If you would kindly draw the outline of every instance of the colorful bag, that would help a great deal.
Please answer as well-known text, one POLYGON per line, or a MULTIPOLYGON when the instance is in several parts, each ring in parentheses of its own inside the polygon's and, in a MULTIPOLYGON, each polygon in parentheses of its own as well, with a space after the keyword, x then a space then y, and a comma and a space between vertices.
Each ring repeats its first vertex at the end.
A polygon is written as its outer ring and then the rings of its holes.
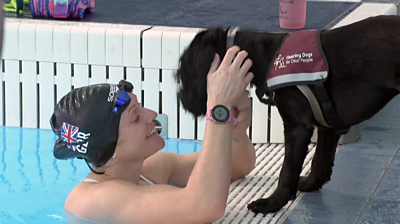
POLYGON ((85 11, 94 12, 95 0, 31 0, 30 2, 31 12, 33 17, 44 17, 65 18, 83 18, 85 11))

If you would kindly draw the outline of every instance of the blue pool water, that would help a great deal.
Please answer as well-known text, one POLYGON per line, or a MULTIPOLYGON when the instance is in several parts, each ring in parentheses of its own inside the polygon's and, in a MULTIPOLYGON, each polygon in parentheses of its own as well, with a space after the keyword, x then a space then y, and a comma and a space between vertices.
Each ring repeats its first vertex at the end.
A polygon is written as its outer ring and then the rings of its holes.
MULTIPOLYGON (((15 224, 23 223, 32 224, 42 224, 65 223, 65 213, 63 208, 64 202, 70 190, 90 172, 84 161, 75 159, 66 161, 62 160, 56 160, 53 156, 52 152, 54 143, 56 138, 51 130, 47 130, 7 127, 0 127, 0 223, 15 224)), ((199 151, 201 147, 201 142, 197 141, 189 141, 173 139, 167 139, 165 148, 162 151, 174 152, 184 154, 199 151)))

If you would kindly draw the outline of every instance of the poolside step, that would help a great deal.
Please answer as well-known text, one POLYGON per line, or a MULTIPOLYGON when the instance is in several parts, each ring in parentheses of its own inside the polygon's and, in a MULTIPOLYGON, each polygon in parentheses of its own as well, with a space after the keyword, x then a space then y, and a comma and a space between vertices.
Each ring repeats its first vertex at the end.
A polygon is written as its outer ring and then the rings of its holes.
MULTIPOLYGON (((232 182, 230 188, 230 193, 228 199, 226 211, 224 217, 213 224, 242 223, 276 223, 284 214, 293 202, 292 200, 278 212, 273 214, 269 214, 264 218, 260 213, 256 216, 247 209, 247 204, 260 198, 265 198, 272 194, 276 187, 278 182, 279 173, 283 163, 284 155, 284 144, 258 144, 255 146, 257 159, 255 169, 245 178, 232 182)), ((310 170, 312 157, 313 157, 316 145, 310 143, 309 148, 309 152, 304 163, 303 168, 302 175, 307 175, 310 170)))

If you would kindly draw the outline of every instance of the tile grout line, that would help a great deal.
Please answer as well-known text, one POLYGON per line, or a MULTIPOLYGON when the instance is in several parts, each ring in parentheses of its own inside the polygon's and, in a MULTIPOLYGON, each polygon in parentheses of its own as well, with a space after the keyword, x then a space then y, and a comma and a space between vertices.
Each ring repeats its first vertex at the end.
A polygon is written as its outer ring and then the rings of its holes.
MULTIPOLYGON (((299 194, 283 215, 280 218, 277 223, 278 224, 283 224, 290 214, 301 200, 308 192, 300 192, 299 194)), ((393 154, 391 159, 386 168, 383 168, 384 170, 384 172, 379 180, 377 185, 371 195, 373 195, 371 197, 374 195, 381 181, 386 173, 386 172, 391 165, 396 156, 400 149, 399 145, 397 148, 397 149, 394 154, 393 154)), ((365 198, 367 201, 366 205, 363 208, 361 215, 349 214, 342 213, 344 214, 342 215, 347 215, 358 216, 356 223, 360 223, 359 222, 367 207, 371 198, 365 198)), ((333 214, 342 214, 340 213, 330 213, 333 214)), ((348 197, 346 196, 339 196, 342 197, 348 197)), ((378 168, 381 169, 383 169, 382 168, 378 168)), ((339 152, 339 147, 338 150, 339 152)), ((359 197, 354 197, 357 198, 359 197)))
MULTIPOLYGON (((303 197, 307 192, 301 192, 299 190, 295 200, 293 201, 284 213, 278 220, 276 223, 277 224, 283 224, 285 221, 301 200, 303 197)), ((307 172, 307 176, 311 170, 311 166, 312 162, 315 152, 317 145, 318 144, 312 144, 312 146, 313 147, 309 148, 309 151, 305 159, 306 165, 303 166, 302 171, 300 175, 305 175, 307 172), (307 157, 311 154, 312 154, 311 158, 309 158, 307 157), (307 170, 306 173, 302 173, 306 170, 307 170), (307 168, 308 164, 310 167, 307 168), (306 161, 307 159, 307 163, 306 161)), ((309 146, 310 147, 311 143, 309 146)))
POLYGON ((399 152, 400 147, 399 145, 396 151, 393 155, 387 167, 385 168, 383 173, 370 197, 368 198, 367 202, 363 208, 360 214, 358 220, 357 218, 356 224, 360 223, 360 219, 361 220, 371 201, 378 188, 379 187, 382 180, 389 169, 398 152, 399 152))
POLYGON ((291 213, 295 208, 304 196, 305 194, 306 196, 306 192, 300 192, 300 193, 293 202, 290 206, 280 218, 278 222, 276 223, 279 224, 283 224, 289 216, 291 213))

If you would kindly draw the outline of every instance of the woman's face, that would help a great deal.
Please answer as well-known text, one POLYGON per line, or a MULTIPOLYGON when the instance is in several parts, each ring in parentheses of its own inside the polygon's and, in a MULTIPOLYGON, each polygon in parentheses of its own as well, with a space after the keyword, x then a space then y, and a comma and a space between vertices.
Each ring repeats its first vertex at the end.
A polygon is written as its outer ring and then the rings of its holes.
MULTIPOLYGON (((131 150, 135 150, 134 151, 135 156, 142 157, 142 156, 146 157, 151 155, 165 147, 165 142, 163 138, 159 136, 157 132, 153 123, 153 120, 157 117, 157 113, 151 110, 147 109, 143 107, 138 103, 136 95, 128 93, 131 98, 131 100, 129 104, 122 114, 121 117, 119 129, 118 144, 116 145, 120 145, 124 144, 122 148, 127 149, 126 151, 127 155, 133 155, 131 150)), ((117 152, 117 157, 125 156, 117 152)), ((125 152, 121 152, 121 153, 125 154, 125 152)))

